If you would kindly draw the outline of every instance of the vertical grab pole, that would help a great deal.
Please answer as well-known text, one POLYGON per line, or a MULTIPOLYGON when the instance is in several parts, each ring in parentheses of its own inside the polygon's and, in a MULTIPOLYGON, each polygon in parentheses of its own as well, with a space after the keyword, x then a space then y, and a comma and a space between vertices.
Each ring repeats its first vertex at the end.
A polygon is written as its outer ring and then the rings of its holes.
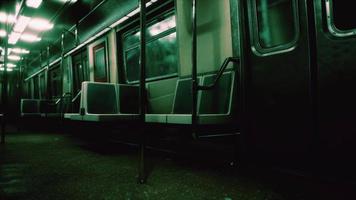
POLYGON ((48 74, 50 62, 50 46, 47 46, 47 68, 45 72, 45 95, 46 99, 49 99, 48 84, 48 74))
POLYGON ((198 92, 197 73, 197 23, 196 25, 197 17, 197 0, 192 0, 192 89, 191 87, 192 93, 192 131, 193 137, 197 137, 196 133, 197 115, 197 96, 198 92))
POLYGON ((65 33, 63 30, 61 37, 61 54, 60 69, 61 81, 60 81, 62 92, 61 90, 60 97, 60 106, 59 104, 60 110, 60 116, 62 123, 64 118, 63 116, 65 111, 64 110, 64 106, 63 101, 65 97, 63 97, 63 92, 64 86, 63 88, 64 82, 64 50, 64 43, 65 33))
MULTIPOLYGON (((39 91, 38 96, 39 98, 37 99, 42 99, 43 98, 42 95, 42 91, 40 90, 42 90, 41 86, 41 82, 40 75, 38 75, 38 79, 39 89, 38 93, 39 91)), ((40 60, 40 69, 42 69, 42 61, 43 63, 42 55, 42 51, 41 49, 39 54, 40 60)))
MULTIPOLYGON (((8 85, 8 76, 7 72, 8 56, 8 34, 5 34, 4 43, 5 43, 4 52, 4 68, 3 75, 2 94, 2 100, 3 114, 1 117, 1 131, 0 144, 5 144, 6 125, 7 109, 8 105, 7 105, 8 85)), ((8 33, 8 30, 9 28, 6 22, 5 25, 5 32, 8 33)))
POLYGON ((145 71, 146 71, 145 67, 146 63, 146 0, 140 0, 140 56, 140 111, 140 115, 141 131, 140 129, 141 138, 139 150, 139 172, 138 181, 141 185, 142 184, 146 182, 146 178, 145 157, 146 140, 145 129, 145 123, 146 101, 146 96, 145 81, 146 75, 145 71))

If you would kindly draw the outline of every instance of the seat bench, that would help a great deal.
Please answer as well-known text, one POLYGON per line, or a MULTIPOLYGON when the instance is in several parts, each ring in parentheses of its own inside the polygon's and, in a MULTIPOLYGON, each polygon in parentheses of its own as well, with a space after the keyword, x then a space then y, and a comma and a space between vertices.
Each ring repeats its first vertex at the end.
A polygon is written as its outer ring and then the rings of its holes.
POLYGON ((135 120, 139 119, 138 109, 139 95, 139 86, 120 84, 108 83, 86 82, 88 81, 82 83, 82 92, 80 104, 80 108, 79 113, 65 113, 64 115, 65 119, 74 120, 95 122, 108 121, 135 120))
POLYGON ((20 107, 21 117, 41 117, 40 108, 40 100, 38 99, 21 99, 20 107))
MULTIPOLYGON (((198 114, 197 115, 197 124, 220 124, 231 123, 233 117, 231 112, 234 96, 234 71, 228 71, 223 74, 218 84, 212 90, 200 91, 198 92, 197 103, 198 114)), ((185 79, 179 79, 177 82, 172 111, 170 114, 146 114, 145 118, 146 122, 151 123, 178 124, 182 124, 187 125, 192 124, 192 94, 191 90, 192 78, 187 78, 185 79)), ((198 78, 198 83, 204 85, 210 85, 215 79, 215 74, 209 74, 198 78)))

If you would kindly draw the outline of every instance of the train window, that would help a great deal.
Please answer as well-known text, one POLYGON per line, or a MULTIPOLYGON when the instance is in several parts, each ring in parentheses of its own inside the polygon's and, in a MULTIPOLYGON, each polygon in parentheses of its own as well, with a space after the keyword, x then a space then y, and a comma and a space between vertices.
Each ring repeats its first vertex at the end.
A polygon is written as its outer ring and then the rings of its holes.
POLYGON ((106 55, 105 42, 102 43, 98 45, 93 48, 94 54, 94 80, 98 82, 106 82, 107 80, 107 70, 106 59, 106 55))
POLYGON ((34 98, 33 91, 34 90, 33 87, 34 89, 33 79, 30 79, 29 82, 29 89, 30 87, 29 92, 29 98, 33 99, 34 98))
POLYGON ((328 26, 329 31, 334 35, 337 36, 346 36, 355 35, 356 33, 356 15, 352 15, 353 11, 353 7, 348 4, 349 1, 343 0, 326 0, 326 7, 325 5, 326 10, 328 26))
POLYGON ((291 47, 296 40, 298 35, 298 30, 297 5, 295 0, 255 0, 255 6, 257 29, 257 34, 256 38, 259 38, 255 42, 262 50, 271 49, 285 49, 291 47))
MULTIPOLYGON (((160 78, 177 74, 177 64, 178 60, 177 55, 177 47, 175 15, 171 13, 170 14, 150 22, 147 29, 146 58, 147 56, 146 67, 146 78, 149 80, 160 78)), ((140 35, 136 27, 135 31, 130 31, 123 35, 123 52, 124 64, 126 71, 126 78, 128 82, 133 82, 139 80, 140 68, 139 63, 140 51, 139 47, 140 35)))
POLYGON ((86 78, 85 73, 86 75, 87 60, 86 51, 83 51, 73 56, 73 93, 74 95, 78 93, 81 89, 81 83, 86 80, 86 78))
POLYGON ((41 99, 45 99, 46 97, 46 93, 45 95, 46 91, 45 79, 45 75, 44 73, 39 76, 40 80, 40 97, 41 99))
POLYGON ((31 84, 30 82, 32 81, 27 80, 29 81, 26 81, 23 90, 24 88, 23 93, 24 91, 24 97, 29 98, 33 98, 31 97, 32 91, 31 84))
POLYGON ((61 96, 61 81, 60 68, 59 66, 55 66, 57 67, 51 69, 49 72, 49 91, 51 97, 53 98, 57 98, 61 96))
POLYGON ((34 91, 34 99, 39 99, 40 98, 39 93, 39 85, 38 76, 34 76, 36 77, 33 77, 34 91))

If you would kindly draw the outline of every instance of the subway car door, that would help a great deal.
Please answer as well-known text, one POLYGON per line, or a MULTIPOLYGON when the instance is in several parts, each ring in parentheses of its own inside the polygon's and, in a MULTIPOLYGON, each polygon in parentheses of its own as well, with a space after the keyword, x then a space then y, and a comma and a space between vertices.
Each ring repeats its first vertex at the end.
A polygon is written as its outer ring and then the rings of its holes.
POLYGON ((244 2, 242 9, 246 20, 243 22, 245 47, 243 50, 246 81, 246 88, 247 116, 248 120, 246 137, 248 149, 253 158, 265 159, 267 161, 275 161, 283 163, 294 163, 307 157, 312 141, 312 121, 310 71, 310 55, 307 10, 306 0, 249 0, 244 2))
POLYGON ((354 171, 350 163, 354 163, 354 153, 356 149, 356 96, 355 92, 356 84, 356 19, 355 8, 350 5, 350 1, 342 0, 319 0, 314 2, 316 33, 316 39, 318 72, 318 100, 319 136, 321 144, 321 156, 326 159, 328 165, 343 166, 343 172, 347 166, 354 171), (349 161, 344 166, 344 161, 349 161))

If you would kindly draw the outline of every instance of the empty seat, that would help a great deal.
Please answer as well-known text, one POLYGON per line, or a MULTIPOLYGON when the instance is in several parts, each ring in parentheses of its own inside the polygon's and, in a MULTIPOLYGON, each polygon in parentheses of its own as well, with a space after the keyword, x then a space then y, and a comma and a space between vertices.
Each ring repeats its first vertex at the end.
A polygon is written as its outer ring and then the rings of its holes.
POLYGON ((21 113, 22 118, 23 117, 27 116, 32 117, 37 117, 41 116, 40 109, 40 100, 36 99, 21 99, 20 109, 21 113))
POLYGON ((86 114, 117 114, 118 112, 118 99, 117 97, 115 84, 101 83, 91 83, 87 82, 87 84, 83 84, 83 89, 85 92, 83 96, 85 98, 81 99, 84 100, 82 103, 83 106, 80 107, 81 111, 79 112, 82 112, 86 114))
MULTIPOLYGON (((192 109, 192 89, 191 91, 192 79, 190 78, 185 78, 183 79, 179 79, 176 84, 175 94, 174 95, 173 101, 173 105, 171 109, 171 113, 153 114, 146 114, 145 118, 146 122, 153 123, 167 123, 167 117, 173 113, 177 115, 178 117, 178 114, 184 118, 184 116, 191 115, 190 113, 192 109)), ((202 77, 198 77, 198 83, 200 83, 202 77)))
POLYGON ((178 78, 174 77, 175 78, 171 78, 147 83, 147 113, 156 114, 166 113, 167 114, 171 113, 175 94, 176 86, 178 78))
MULTIPOLYGON (((209 90, 199 91, 197 98, 197 107, 198 111, 197 120, 197 124, 222 124, 231 122, 232 118, 231 112, 234 94, 234 71, 224 72, 218 83, 213 89, 209 90)), ((172 114, 146 114, 146 122, 155 123, 182 124, 188 125, 192 123, 192 89, 191 91, 192 78, 178 80, 172 111, 172 114)), ((198 83, 204 85, 208 85, 212 84, 216 76, 215 74, 208 74, 198 79, 198 83)))
POLYGON ((61 118, 63 117, 63 113, 69 106, 69 102, 67 101, 70 101, 69 97, 65 96, 56 100, 48 100, 47 103, 46 117, 49 118, 54 118, 56 119, 61 118))
POLYGON ((82 92, 80 104, 80 109, 79 113, 66 113, 65 116, 66 119, 74 120, 89 121, 105 121, 128 120, 133 120, 138 119, 138 107, 139 91, 138 86, 118 84, 108 83, 86 82, 82 82, 82 92))

